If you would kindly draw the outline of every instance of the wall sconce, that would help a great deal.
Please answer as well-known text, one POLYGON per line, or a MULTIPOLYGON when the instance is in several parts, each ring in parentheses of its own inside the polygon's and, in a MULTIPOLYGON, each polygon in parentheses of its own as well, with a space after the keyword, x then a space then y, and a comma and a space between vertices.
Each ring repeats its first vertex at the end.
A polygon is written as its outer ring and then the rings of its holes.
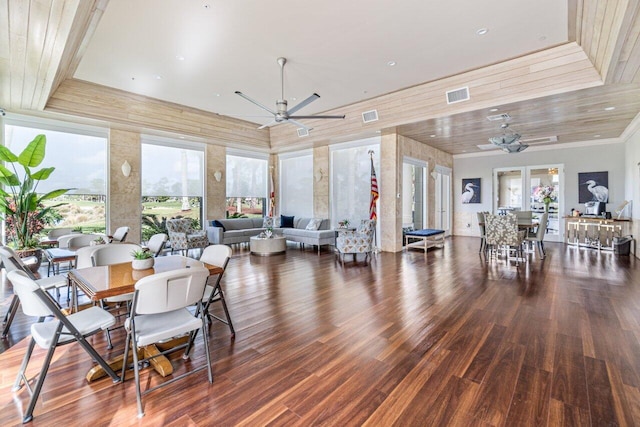
POLYGON ((218 183, 219 181, 220 183, 222 176, 222 175, 221 171, 217 171, 214 173, 214 177, 218 183))
POLYGON ((436 173, 438 172, 432 171, 430 175, 431 175, 431 176, 434 180, 437 179, 438 174, 436 173))
POLYGON ((127 160, 125 160, 121 167, 122 173, 124 176, 125 177, 129 177, 131 173, 131 166, 127 160))
POLYGON ((316 183, 317 182, 321 181, 324 176, 324 172, 322 168, 320 168, 314 175, 316 183))

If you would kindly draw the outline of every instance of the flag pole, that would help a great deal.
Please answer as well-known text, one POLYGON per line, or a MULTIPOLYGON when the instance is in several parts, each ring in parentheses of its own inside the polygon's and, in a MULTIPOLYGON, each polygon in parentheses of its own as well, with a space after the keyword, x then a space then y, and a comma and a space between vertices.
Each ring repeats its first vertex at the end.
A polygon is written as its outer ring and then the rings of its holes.
POLYGON ((377 245, 377 202, 379 195, 377 180, 373 160, 374 151, 369 149, 368 153, 370 156, 371 166, 371 170, 370 209, 370 220, 376 220, 376 227, 374 227, 374 243, 373 252, 377 253, 380 251, 377 245))

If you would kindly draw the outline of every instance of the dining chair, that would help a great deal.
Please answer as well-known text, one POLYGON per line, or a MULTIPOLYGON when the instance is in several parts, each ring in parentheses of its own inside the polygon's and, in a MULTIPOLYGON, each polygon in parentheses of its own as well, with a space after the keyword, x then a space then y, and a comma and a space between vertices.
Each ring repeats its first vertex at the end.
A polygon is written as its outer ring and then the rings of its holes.
MULTIPOLYGON (((202 304, 203 295, 209 273, 209 269, 202 267, 191 267, 154 274, 141 279, 136 283, 130 318, 125 321, 126 337, 124 360, 128 360, 130 346, 132 351, 138 413, 138 417, 143 417, 142 396, 203 369, 207 368, 209 384, 213 382, 208 339, 208 323, 205 319, 202 304), (188 359, 192 344, 191 339, 185 344, 158 353, 153 356, 140 360, 138 352, 142 347, 187 334, 192 334, 202 329, 206 366, 201 366, 141 392, 139 365, 159 356, 185 347, 184 359, 188 359), (192 314, 188 308, 197 304, 197 315, 192 314)), ((121 377, 124 381, 127 364, 124 362, 121 377)))
MULTIPOLYGON (((67 249, 71 251, 75 251, 82 247, 90 246, 97 238, 102 236, 98 234, 81 234, 80 233, 71 235, 71 237, 67 239, 67 249)), ((58 240, 60 245, 60 238, 59 240, 58 240)))
POLYGON ((30 422, 33 418, 33 412, 40 393, 56 348, 69 343, 76 342, 99 364, 112 379, 115 384, 122 380, 88 342, 86 338, 115 324, 115 318, 109 313, 96 306, 65 316, 50 295, 23 271, 15 270, 8 273, 7 277, 14 286, 14 291, 20 299, 23 312, 27 316, 33 316, 38 318, 37 322, 31 325, 31 338, 13 387, 12 391, 17 392, 24 385, 31 391, 28 378, 25 373, 34 348, 36 344, 47 352, 46 356, 31 395, 29 403, 23 417, 23 423, 30 422), (43 320, 50 316, 55 318, 50 321, 43 320))
MULTIPOLYGON (((41 287, 46 290, 55 290, 58 298, 60 294, 59 289, 65 287, 69 286, 68 278, 64 275, 58 275, 37 279, 32 271, 23 263, 21 259, 11 248, 4 246, 0 246, 0 258, 5 269, 8 273, 12 271, 23 271, 26 275, 37 283, 41 287)), ((9 308, 3 320, 2 338, 6 338, 8 334, 10 327, 17 312, 20 302, 19 298, 15 292, 10 303, 9 308)))
POLYGON ((479 253, 483 253, 485 249, 486 243, 486 236, 485 219, 485 215, 489 213, 490 212, 476 212, 480 233, 481 241, 479 251, 479 253))
MULTIPOLYGON (((91 257, 93 266, 104 266, 128 262, 133 260, 132 252, 142 250, 139 245, 132 243, 120 243, 116 244, 95 245, 96 249, 91 252, 91 257)), ((106 309, 105 303, 115 304, 115 310, 124 304, 128 314, 131 301, 133 298, 133 293, 128 293, 107 298, 100 301, 101 306, 106 309)), ((116 328, 110 328, 106 330, 108 345, 108 349, 113 349, 110 332, 116 328)))
POLYGON ((523 245, 525 237, 525 230, 518 230, 518 221, 516 216, 512 214, 504 215, 490 215, 485 215, 486 241, 487 249, 489 252, 487 260, 500 249, 505 250, 507 255, 507 262, 511 251, 515 252, 516 265, 519 265, 519 260, 524 258, 523 245))
POLYGON ((116 230, 111 237, 110 242, 124 242, 131 228, 127 226, 123 226, 116 229, 116 230))
POLYGON ((526 238, 527 241, 531 242, 536 244, 539 255, 541 259, 544 259, 546 255, 546 252, 544 248, 544 238, 546 231, 548 220, 548 213, 546 212, 540 216, 539 223, 535 232, 536 233, 529 234, 526 238))
POLYGON ((57 239, 58 243, 58 248, 61 249, 68 249, 68 243, 70 239, 83 233, 69 233, 71 234, 66 234, 58 237, 57 239))
POLYGON ((224 292, 221 286, 221 280, 223 276, 232 255, 232 250, 229 246, 223 245, 211 245, 204 249, 200 261, 209 264, 221 267, 223 271, 215 277, 208 277, 207 284, 202 301, 205 316, 210 320, 213 318, 228 325, 230 329, 232 338, 235 337, 235 332, 226 302, 224 292), (210 313, 209 309, 212 303, 218 301, 220 301, 226 317, 226 320, 210 313))
POLYGON ((73 229, 71 228, 58 228, 50 230, 47 234, 47 239, 52 240, 57 240, 58 238, 63 236, 72 234, 73 229))
POLYGON ((150 237, 147 243, 146 247, 149 252, 153 253, 154 257, 159 256, 165 245, 168 238, 167 234, 162 233, 158 233, 150 237))
POLYGON ((533 212, 529 210, 530 211, 523 211, 517 210, 519 211, 514 211, 513 213, 516 217, 518 221, 522 222, 523 221, 531 221, 533 217, 533 212))

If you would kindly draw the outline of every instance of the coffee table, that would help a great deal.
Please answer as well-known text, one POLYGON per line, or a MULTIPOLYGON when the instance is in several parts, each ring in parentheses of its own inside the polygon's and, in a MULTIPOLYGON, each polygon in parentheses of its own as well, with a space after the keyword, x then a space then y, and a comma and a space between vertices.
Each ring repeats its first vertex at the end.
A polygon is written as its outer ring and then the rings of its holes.
POLYGON ((257 236, 250 237, 250 253, 260 256, 267 256, 285 253, 286 249, 286 238, 282 236, 273 236, 270 238, 261 238, 257 236))

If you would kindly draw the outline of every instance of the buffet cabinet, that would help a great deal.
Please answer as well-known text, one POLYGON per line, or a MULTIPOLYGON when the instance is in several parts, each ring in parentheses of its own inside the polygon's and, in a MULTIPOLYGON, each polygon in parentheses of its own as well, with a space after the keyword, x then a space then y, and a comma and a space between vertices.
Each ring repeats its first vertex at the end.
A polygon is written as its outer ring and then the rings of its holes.
POLYGON ((603 250, 613 250, 614 246, 614 237, 621 237, 631 234, 631 221, 626 219, 608 219, 596 218, 574 217, 564 217, 565 225, 566 238, 565 240, 567 244, 603 250))

